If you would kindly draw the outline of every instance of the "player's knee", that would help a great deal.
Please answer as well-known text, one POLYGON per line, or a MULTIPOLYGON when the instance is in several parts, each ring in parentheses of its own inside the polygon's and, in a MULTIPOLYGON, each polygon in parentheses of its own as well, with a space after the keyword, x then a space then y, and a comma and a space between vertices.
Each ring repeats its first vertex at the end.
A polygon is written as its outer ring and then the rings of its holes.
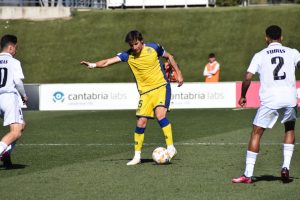
POLYGON ((295 121, 289 121, 284 123, 285 129, 286 134, 288 132, 292 132, 292 134, 295 128, 295 121))
POLYGON ((144 118, 142 117, 138 119, 137 122, 137 127, 144 128, 146 127, 147 123, 147 118, 144 118))
POLYGON ((156 117, 159 121, 160 120, 166 117, 167 109, 167 108, 161 106, 157 106, 159 107, 156 107, 155 112, 156 117))
POLYGON ((264 128, 254 125, 253 128, 253 134, 256 135, 262 135, 264 132, 265 128, 264 128))
POLYGON ((25 128, 24 124, 16 124, 12 126, 10 132, 11 135, 16 139, 20 138, 22 134, 22 130, 25 128))

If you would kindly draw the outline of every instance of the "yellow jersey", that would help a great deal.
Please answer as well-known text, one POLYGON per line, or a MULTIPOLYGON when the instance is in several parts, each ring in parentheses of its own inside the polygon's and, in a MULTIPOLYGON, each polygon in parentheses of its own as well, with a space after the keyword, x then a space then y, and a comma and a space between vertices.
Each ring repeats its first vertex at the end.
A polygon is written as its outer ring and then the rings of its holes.
POLYGON ((122 52, 117 55, 123 62, 127 62, 134 76, 136 81, 139 94, 141 95, 159 87, 167 84, 168 83, 163 66, 158 57, 163 56, 165 51, 161 46, 155 43, 146 43, 140 53, 136 54, 130 49, 130 50, 122 52))

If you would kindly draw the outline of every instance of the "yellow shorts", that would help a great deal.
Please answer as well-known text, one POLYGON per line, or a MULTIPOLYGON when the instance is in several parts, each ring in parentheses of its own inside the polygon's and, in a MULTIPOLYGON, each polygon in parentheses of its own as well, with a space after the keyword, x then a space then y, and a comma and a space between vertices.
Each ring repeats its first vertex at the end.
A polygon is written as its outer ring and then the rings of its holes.
POLYGON ((140 117, 153 118, 154 118, 154 114, 155 108, 161 106, 166 108, 169 110, 171 95, 171 91, 170 84, 167 84, 141 95, 136 113, 136 116, 140 117))

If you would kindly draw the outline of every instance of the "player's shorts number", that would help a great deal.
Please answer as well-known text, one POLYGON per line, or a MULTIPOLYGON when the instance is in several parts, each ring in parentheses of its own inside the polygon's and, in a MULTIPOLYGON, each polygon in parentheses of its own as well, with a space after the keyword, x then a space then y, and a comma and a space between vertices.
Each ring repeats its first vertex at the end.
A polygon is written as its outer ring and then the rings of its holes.
POLYGON ((271 59, 271 63, 276 65, 276 67, 273 72, 274 80, 282 80, 286 78, 286 74, 284 71, 283 74, 284 75, 280 76, 278 75, 280 70, 282 67, 284 63, 284 59, 283 58, 278 56, 279 57, 274 57, 271 59))
POLYGON ((6 85, 7 79, 7 70, 8 72, 7 68, 0 68, 0 88, 4 87, 6 85))

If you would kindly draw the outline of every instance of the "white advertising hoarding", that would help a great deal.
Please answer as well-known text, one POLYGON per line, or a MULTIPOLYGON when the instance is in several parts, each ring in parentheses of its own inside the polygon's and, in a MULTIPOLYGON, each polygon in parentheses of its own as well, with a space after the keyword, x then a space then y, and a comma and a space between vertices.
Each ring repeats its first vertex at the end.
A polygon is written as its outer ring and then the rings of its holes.
MULTIPOLYGON (((139 97, 135 83, 100 83, 98 84, 44 84, 40 86, 40 110, 110 110, 133 109, 137 108, 139 97)), ((235 107, 236 93, 236 87, 235 83, 218 83, 214 84, 200 83, 184 83, 183 86, 179 87, 175 83, 170 85, 172 89, 171 104, 171 108, 231 108, 235 107)))
POLYGON ((236 104, 236 84, 232 82, 233 83, 184 83, 181 87, 177 87, 177 84, 172 84, 172 89, 171 108, 234 108, 236 104))
POLYGON ((104 83, 100 84, 46 84, 40 86, 40 110, 106 110, 135 109, 138 103, 139 96, 136 85, 133 83, 104 83))

